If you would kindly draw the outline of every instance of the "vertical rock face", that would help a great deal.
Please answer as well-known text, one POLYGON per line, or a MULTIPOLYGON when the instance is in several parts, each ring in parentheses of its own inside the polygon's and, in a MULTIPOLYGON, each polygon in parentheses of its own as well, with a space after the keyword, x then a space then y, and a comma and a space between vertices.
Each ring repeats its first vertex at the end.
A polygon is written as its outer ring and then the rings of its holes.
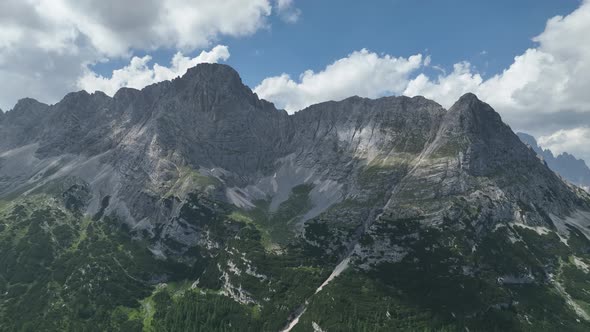
MULTIPOLYGON (((356 331, 380 324, 390 330, 405 328, 481 328, 490 313, 500 315, 508 328, 519 329, 529 317, 541 321, 538 312, 554 312, 568 319, 580 316, 574 304, 585 299, 559 282, 575 282, 561 272, 590 263, 587 253, 590 221, 590 196, 558 178, 502 121, 499 114, 472 94, 463 95, 450 110, 422 97, 387 97, 374 100, 356 97, 313 105, 291 116, 256 96, 241 80, 236 71, 226 65, 200 64, 175 80, 152 85, 140 90, 122 88, 112 98, 102 93, 75 92, 51 107, 26 98, 0 117, 0 222, 10 225, 5 235, 0 227, 0 247, 12 248, 13 242, 2 242, 15 234, 51 234, 47 243, 56 253, 90 250, 107 239, 115 227, 125 227, 125 235, 137 239, 121 254, 116 244, 107 248, 131 280, 137 280, 119 260, 130 259, 131 269, 144 277, 138 287, 149 293, 129 295, 135 301, 148 297, 152 284, 179 278, 203 289, 221 290, 238 307, 253 306, 265 321, 252 330, 278 330, 297 312, 305 328, 314 322, 329 329, 344 330, 323 314, 327 299, 343 295, 342 287, 362 298, 355 290, 363 288, 375 302, 388 309, 395 301, 398 313, 367 314, 363 308, 342 308, 343 312, 354 316, 356 331), (530 296, 506 284, 535 285, 531 292, 570 303, 554 310, 537 311, 530 296), (68 247, 55 239, 58 225, 79 237, 68 247), (31 230, 39 205, 50 216, 42 231, 31 230), (432 315, 424 324, 402 318, 415 313, 432 315), (331 273, 324 266, 336 267, 345 274, 323 283, 331 273), (155 263, 136 253, 137 247, 147 251, 155 263), (302 289, 293 286, 293 276, 301 277, 302 289), (177 263, 191 271, 179 276, 178 269, 177 263), (140 264, 149 261, 156 274, 140 264)), ((94 285, 80 269, 75 263, 65 281, 75 277, 94 285)), ((86 264, 108 274, 102 259, 86 264)), ((73 289, 58 278, 46 283, 73 289)), ((0 267, 0 282, 12 278, 0 267)), ((19 283, 15 280, 0 284, 0 290, 19 283)), ((163 314, 154 318, 170 330, 163 314)), ((47 266, 66 264, 58 260, 41 264, 47 266)), ((107 282, 117 278, 110 274, 99 282, 107 282)), ((54 298, 73 296, 65 290, 54 298)), ((175 302, 158 310, 181 305, 175 302)))
MULTIPOLYGON (((293 115, 295 134, 292 145, 298 150, 306 154, 310 164, 318 164, 331 169, 348 166, 371 163, 380 164, 402 159, 404 154, 413 155, 419 154, 427 142, 433 137, 445 111, 440 105, 422 98, 392 97, 373 100, 357 97, 353 97, 340 102, 328 102, 312 106, 293 115)), ((344 178, 350 174, 343 173, 344 178)))
POLYGON ((468 93, 460 98, 451 108, 444 119, 442 136, 443 144, 438 148, 441 155, 447 153, 456 154, 464 151, 466 160, 463 165, 472 176, 487 176, 496 172, 502 172, 508 167, 514 167, 513 163, 528 160, 530 156, 522 147, 517 138, 512 132, 508 126, 503 123, 499 115, 488 105, 478 100, 476 96, 468 93))
POLYGON ((285 139, 291 129, 287 114, 276 110, 272 104, 259 99, 250 89, 243 85, 237 73, 228 66, 206 64, 188 71, 184 77, 172 82, 171 88, 166 94, 167 101, 155 109, 154 125, 158 139, 163 149, 175 151, 184 156, 193 166, 220 167, 247 177, 263 170, 287 150, 285 139))
POLYGON ((458 123, 469 124, 461 130, 453 130, 468 141, 463 157, 466 163, 461 164, 467 167, 467 172, 471 175, 477 177, 486 177, 492 179, 506 194, 511 195, 510 199, 534 202, 557 214, 565 215, 569 210, 575 206, 576 196, 557 176, 535 158, 534 154, 526 148, 508 126, 502 122, 499 115, 488 105, 480 101, 473 94, 468 94, 460 99, 449 111, 449 116, 451 123, 458 123), (560 196, 559 200, 554 200, 552 196, 560 196))
MULTIPOLYGON (((133 220, 166 220, 171 212, 158 203, 159 197, 178 187, 184 169, 191 169, 222 182, 215 195, 223 198, 225 188, 244 188, 239 195, 232 191, 231 196, 251 206, 253 201, 271 197, 281 191, 274 182, 283 180, 277 174, 290 178, 290 188, 305 183, 329 185, 339 191, 331 203, 356 197, 367 199, 374 196, 378 186, 383 200, 391 196, 388 206, 392 207, 394 201, 443 199, 456 195, 467 195, 484 190, 491 190, 509 205, 525 204, 538 214, 528 216, 535 225, 546 222, 549 213, 562 217, 586 204, 579 196, 549 170, 518 138, 491 107, 472 94, 465 94, 447 111, 434 102, 422 98, 390 97, 373 100, 356 97, 314 105, 291 116, 260 99, 243 83, 235 70, 225 65, 203 64, 189 70, 183 77, 150 86, 142 90, 122 89, 112 98, 102 93, 89 94, 83 91, 69 94, 56 105, 48 106, 29 99, 22 100, 2 119, 2 151, 32 144, 36 146, 29 176, 33 177, 47 159, 65 168, 58 175, 78 174, 87 182, 95 181, 98 174, 77 170, 87 166, 83 160, 92 160, 97 169, 110 169, 99 176, 105 184, 95 191, 95 203, 90 205, 89 214, 99 208, 103 196, 117 197, 122 205, 106 212, 121 213, 133 220), (367 177, 367 171, 375 171, 376 178, 367 177)), ((16 181, 31 184, 24 169, 16 181)), ((275 207, 287 197, 274 199, 275 207)), ((506 217, 515 211, 507 207, 506 217)), ((47 182, 38 176, 41 185, 47 182)), ((316 198, 321 199, 319 192, 314 192, 316 198)))

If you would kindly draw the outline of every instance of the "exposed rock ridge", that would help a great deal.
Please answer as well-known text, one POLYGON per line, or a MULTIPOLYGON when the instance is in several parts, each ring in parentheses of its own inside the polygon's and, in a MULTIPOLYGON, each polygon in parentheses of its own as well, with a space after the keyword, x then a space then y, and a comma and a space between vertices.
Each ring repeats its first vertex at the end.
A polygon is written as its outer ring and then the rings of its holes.
MULTIPOLYGON (((0 152, 36 143, 32 159, 31 169, 22 171, 17 180, 30 187, 29 177, 49 168, 49 164, 63 166, 61 171, 50 179, 76 174, 88 182, 99 181, 105 185, 95 190, 93 209, 97 209, 102 198, 108 195, 123 206, 109 208, 133 219, 133 223, 152 219, 165 223, 175 208, 165 207, 160 197, 176 188, 185 168, 196 170, 223 183, 213 195, 222 199, 232 196, 247 206, 257 199, 275 197, 271 206, 277 207, 295 185, 309 183, 317 187, 313 193, 316 209, 305 218, 313 218, 335 203, 348 199, 372 202, 363 219, 384 205, 391 209, 425 200, 442 200, 459 195, 473 195, 484 188, 490 192, 484 195, 508 202, 496 215, 505 220, 515 213, 514 202, 523 202, 534 211, 527 219, 534 224, 548 223, 546 216, 549 211, 563 217, 585 203, 525 146, 490 106, 480 101, 472 94, 465 94, 447 111, 438 104, 421 97, 385 97, 374 100, 356 97, 313 105, 291 116, 256 96, 241 80, 236 71, 226 65, 200 64, 179 78, 151 85, 141 90, 123 88, 112 98, 100 92, 89 94, 83 91, 69 94, 52 107, 29 99, 22 100, 1 121, 0 152), (92 160, 103 173, 99 175, 88 171, 73 171, 88 161, 92 160), (279 198, 274 183, 288 183, 285 194, 279 198), (364 178, 375 171, 378 179, 364 178), (326 187, 334 194, 326 199, 326 187), (374 198, 377 191, 381 198, 374 198)), ((187 192, 179 192, 180 200, 187 192)))
POLYGON ((587 189, 590 188, 590 168, 587 166, 585 161, 565 152, 555 156, 551 150, 541 148, 533 136, 523 133, 518 133, 519 138, 526 144, 530 146, 543 161, 554 171, 567 180, 574 184, 587 189))

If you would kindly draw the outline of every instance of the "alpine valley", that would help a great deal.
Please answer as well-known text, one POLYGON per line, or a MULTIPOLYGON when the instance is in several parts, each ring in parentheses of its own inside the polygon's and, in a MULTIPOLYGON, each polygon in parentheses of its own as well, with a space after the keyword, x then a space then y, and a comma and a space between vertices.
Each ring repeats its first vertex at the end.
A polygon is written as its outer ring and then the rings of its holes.
POLYGON ((357 97, 314 105, 291 115, 258 98, 241 80, 237 72, 223 64, 199 64, 182 77, 137 90, 124 87, 112 98, 102 93, 73 92, 51 107, 31 99, 20 100, 13 110, 0 115, 0 331, 482 331, 590 331, 590 195, 560 178, 503 122, 497 113, 473 94, 464 95, 448 110, 422 97, 386 97, 374 100, 357 97))

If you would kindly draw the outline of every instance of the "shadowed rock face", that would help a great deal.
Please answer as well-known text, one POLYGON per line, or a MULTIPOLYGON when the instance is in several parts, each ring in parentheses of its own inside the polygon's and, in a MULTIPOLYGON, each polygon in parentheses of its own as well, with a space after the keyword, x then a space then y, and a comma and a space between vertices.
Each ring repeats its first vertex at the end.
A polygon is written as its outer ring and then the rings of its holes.
POLYGON ((49 106, 38 102, 36 100, 27 98, 19 101, 12 110, 4 115, 1 123, 2 129, 0 133, 0 146, 4 150, 24 145, 32 142, 36 139, 38 131, 43 125, 49 106))
POLYGON ((242 170, 247 173, 254 173, 261 165, 269 163, 283 132, 288 129, 285 112, 279 112, 268 102, 259 100, 241 81, 237 73, 228 66, 203 64, 188 71, 186 75, 173 81, 153 85, 142 90, 122 89, 112 99, 99 91, 91 95, 83 91, 69 94, 56 105, 44 108, 30 100, 21 101, 8 118, 6 126, 14 126, 16 131, 33 131, 26 137, 17 142, 22 145, 33 142, 40 142, 39 155, 52 156, 68 153, 95 155, 117 148, 125 149, 127 144, 139 145, 144 148, 152 146, 178 156, 195 166, 219 166, 236 171, 242 170), (40 126, 35 131, 30 130, 32 125, 40 126))

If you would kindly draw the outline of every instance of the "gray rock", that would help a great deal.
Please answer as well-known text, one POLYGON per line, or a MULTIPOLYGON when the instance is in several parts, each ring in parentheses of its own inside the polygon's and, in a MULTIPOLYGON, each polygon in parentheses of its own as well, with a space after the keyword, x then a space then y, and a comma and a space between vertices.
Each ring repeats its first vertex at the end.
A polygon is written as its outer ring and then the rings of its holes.
MULTIPOLYGON (((50 107, 27 98, 0 119, 0 202, 42 193, 51 195, 57 209, 85 215, 98 223, 113 217, 127 224, 125 228, 159 259, 189 264, 204 264, 214 269, 208 278, 220 279, 222 293, 243 304, 276 305, 269 299, 278 287, 286 286, 276 268, 291 271, 301 252, 312 254, 304 259, 334 270, 312 297, 327 295, 323 288, 347 268, 380 279, 405 298, 427 303, 431 294, 445 294, 444 305, 456 303, 443 288, 451 287, 464 299, 463 286, 488 309, 510 307, 514 293, 506 285, 535 283, 544 292, 555 286, 566 300, 575 303, 553 276, 560 275, 565 250, 580 250, 577 255, 586 255, 587 249, 580 237, 590 237, 590 195, 560 178, 519 139, 492 108, 470 93, 463 96, 448 110, 422 97, 387 97, 374 100, 356 97, 313 105, 291 116, 256 96, 229 66, 202 63, 175 80, 155 84, 140 90, 123 88, 111 98, 101 93, 75 92, 50 107), (252 245, 259 240, 262 247, 252 245)), ((293 308, 303 316, 308 300, 293 308)), ((150 277, 151 282, 167 280, 163 275, 150 277)), ((462 312, 460 317, 475 317, 478 313, 462 312)))
POLYGON ((18 101, 14 108, 3 115, 3 119, 0 125, 0 151, 21 146, 35 142, 38 137, 38 132, 44 125, 45 118, 47 118, 49 106, 45 104, 40 103, 33 99, 26 98, 18 101))
POLYGON ((532 149, 536 152, 538 156, 544 160, 551 169, 572 183, 586 189, 590 188, 590 170, 584 160, 576 158, 576 157, 566 152, 564 152, 557 156, 556 157, 550 149, 542 149, 538 144, 536 140, 533 136, 523 133, 518 133, 519 138, 532 149))
MULTIPOLYGON (((477 208, 480 213, 470 220, 479 232, 491 231, 498 223, 516 222, 554 229, 552 217, 565 220, 576 211, 588 209, 588 200, 558 177, 516 136, 495 111, 472 94, 466 94, 448 111, 436 103, 421 97, 387 97, 374 100, 356 97, 313 105, 291 116, 258 97, 241 80, 236 71, 226 65, 200 64, 179 78, 149 86, 141 90, 123 88, 112 98, 100 92, 89 94, 83 91, 69 94, 52 107, 29 99, 22 100, 0 121, 0 196, 40 189, 50 181, 75 177, 89 184, 85 213, 118 216, 134 227, 150 232, 162 223, 169 234, 175 234, 175 220, 189 193, 197 191, 240 208, 251 208, 258 199, 269 199, 271 211, 288 199, 291 189, 301 184, 314 185, 310 195, 313 207, 302 215, 294 230, 307 238, 306 225, 328 223, 339 235, 326 240, 331 251, 338 252, 343 247, 352 249, 365 233, 379 239, 381 229, 395 219, 418 218, 431 228, 445 221, 465 218, 465 207, 477 208), (110 198, 108 207, 100 207, 106 196, 110 198), (174 204, 166 203, 165 197, 174 197, 174 204)), ((403 248, 384 239, 377 244, 379 251, 392 244, 392 252, 403 252, 403 248)), ((185 233, 177 239, 182 243, 192 243, 185 233)), ((369 248, 362 248, 363 256, 369 255, 369 248)))

